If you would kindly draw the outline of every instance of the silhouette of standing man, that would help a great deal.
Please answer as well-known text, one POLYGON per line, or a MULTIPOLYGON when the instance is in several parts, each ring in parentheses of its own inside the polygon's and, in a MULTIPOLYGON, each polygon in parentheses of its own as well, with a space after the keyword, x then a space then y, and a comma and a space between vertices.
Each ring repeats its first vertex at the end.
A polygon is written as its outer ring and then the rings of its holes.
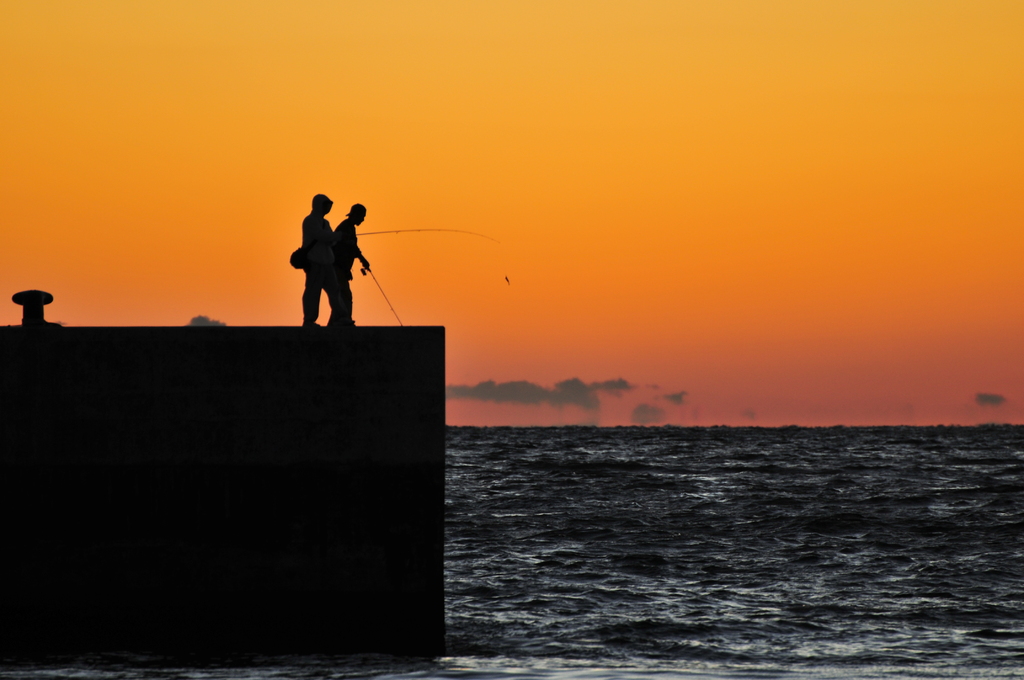
POLYGON ((333 203, 328 197, 318 193, 312 200, 312 211, 302 222, 303 248, 310 247, 307 254, 308 264, 305 270, 305 288, 302 296, 303 314, 303 326, 319 326, 316 322, 319 315, 320 295, 321 291, 326 292, 331 309, 331 315, 327 326, 352 324, 350 309, 346 307, 341 297, 341 289, 333 265, 335 261, 331 246, 342 237, 331 230, 329 223, 325 216, 331 210, 333 203))
POLYGON ((350 282, 353 278, 352 267, 356 258, 360 260, 365 269, 370 270, 370 264, 364 256, 358 246, 355 228, 364 221, 366 214, 366 209, 362 204, 354 204, 345 219, 337 227, 334 233, 341 238, 333 247, 335 274, 340 286, 341 298, 346 305, 351 315, 353 301, 350 282))

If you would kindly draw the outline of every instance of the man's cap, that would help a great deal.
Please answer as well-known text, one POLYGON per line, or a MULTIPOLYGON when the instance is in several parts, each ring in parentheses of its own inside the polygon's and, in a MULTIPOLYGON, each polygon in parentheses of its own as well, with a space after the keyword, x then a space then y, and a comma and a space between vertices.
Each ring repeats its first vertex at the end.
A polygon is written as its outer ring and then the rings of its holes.
POLYGON ((349 213, 345 216, 351 216, 355 214, 365 215, 367 211, 365 207, 361 204, 356 203, 352 206, 349 213))

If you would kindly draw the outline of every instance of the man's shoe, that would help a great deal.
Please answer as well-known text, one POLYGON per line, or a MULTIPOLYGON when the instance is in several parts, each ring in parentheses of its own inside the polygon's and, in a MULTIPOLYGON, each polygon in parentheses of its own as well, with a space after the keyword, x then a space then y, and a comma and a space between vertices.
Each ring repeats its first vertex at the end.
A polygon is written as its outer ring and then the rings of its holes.
POLYGON ((315 322, 303 322, 302 327, 318 327, 321 325, 315 322))

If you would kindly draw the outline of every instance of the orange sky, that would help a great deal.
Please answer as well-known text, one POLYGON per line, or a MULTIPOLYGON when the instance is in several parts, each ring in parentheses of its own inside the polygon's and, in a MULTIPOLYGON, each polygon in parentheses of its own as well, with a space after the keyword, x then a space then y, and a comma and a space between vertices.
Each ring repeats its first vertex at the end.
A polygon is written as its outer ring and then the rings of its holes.
MULTIPOLYGON (((451 399, 450 424, 628 423, 640 402, 664 410, 659 423, 710 424, 1024 423, 1024 3, 1014 1, 666 2, 44 2, 4 2, 0 35, 0 295, 37 287, 56 295, 46 315, 69 325, 183 325, 199 313, 236 325, 298 325, 302 276, 286 264, 313 193, 325 192, 341 207, 359 200, 370 210, 362 229, 445 228, 481 231, 502 243, 448 233, 366 237, 361 244, 403 323, 447 326, 449 384, 528 381, 548 389, 571 377, 590 383, 621 377, 637 387, 618 395, 601 391, 599 409, 451 399), (1004 396, 1001 405, 978 405, 978 392, 1004 396), (678 406, 662 397, 682 390, 688 394, 678 406)), ((371 280, 357 277, 355 315, 361 325, 397 323, 371 280)), ((18 324, 20 307, 0 304, 0 324, 18 324)))

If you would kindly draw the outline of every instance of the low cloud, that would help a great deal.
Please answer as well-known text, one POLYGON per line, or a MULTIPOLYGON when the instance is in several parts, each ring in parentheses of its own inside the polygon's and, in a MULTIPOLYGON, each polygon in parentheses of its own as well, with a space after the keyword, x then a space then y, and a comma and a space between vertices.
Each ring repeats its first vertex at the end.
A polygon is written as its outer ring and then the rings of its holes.
POLYGON ((994 407, 1002 405, 1007 400, 1004 396, 996 394, 984 393, 976 393, 975 400, 978 405, 985 407, 994 407))
POLYGON ((627 382, 625 379, 620 378, 613 380, 609 380, 601 382, 592 383, 588 386, 594 390, 611 392, 617 396, 623 391, 633 390, 635 386, 627 382))
POLYGON ((597 393, 603 391, 619 395, 622 391, 633 389, 633 385, 622 379, 611 380, 587 384, 576 378, 558 382, 552 390, 527 381, 515 381, 500 383, 493 381, 484 381, 474 386, 462 385, 447 386, 446 399, 467 399, 500 403, 535 404, 547 403, 556 406, 574 405, 589 410, 596 410, 600 405, 597 393))
POLYGON ((644 403, 640 403, 632 412, 631 419, 634 424, 643 425, 648 425, 665 421, 665 411, 661 408, 644 403))
POLYGON ((226 323, 218 320, 212 319, 204 315, 200 315, 192 318, 186 326, 227 326, 226 323))
POLYGON ((680 405, 684 404, 685 398, 688 394, 686 391, 681 391, 676 393, 663 395, 662 398, 667 400, 675 404, 680 405))

